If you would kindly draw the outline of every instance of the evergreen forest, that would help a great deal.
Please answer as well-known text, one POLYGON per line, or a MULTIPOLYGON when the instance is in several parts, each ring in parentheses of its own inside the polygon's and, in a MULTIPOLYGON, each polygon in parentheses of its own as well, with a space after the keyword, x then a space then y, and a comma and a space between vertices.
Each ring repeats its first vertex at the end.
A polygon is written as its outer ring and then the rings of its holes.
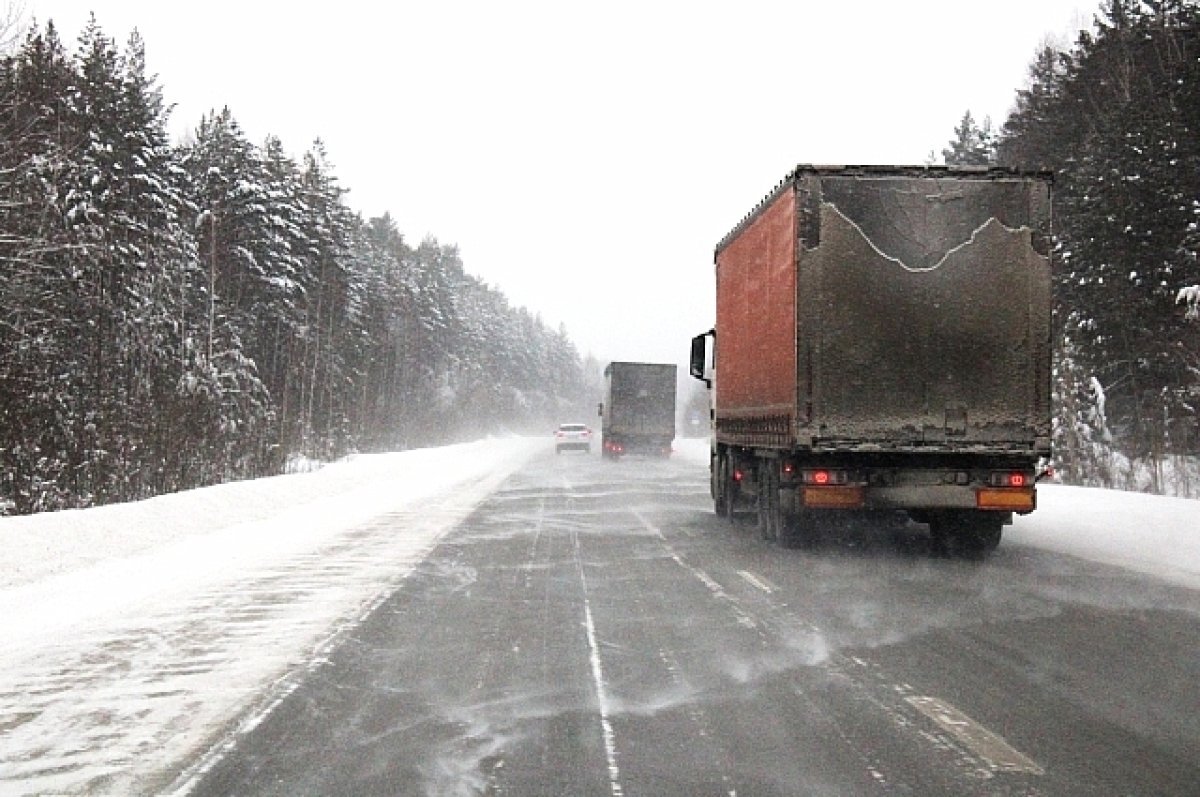
POLYGON ((143 43, 136 33, 120 47, 92 19, 70 53, 52 23, 29 30, 0 64, 0 514, 21 514, 130 500, 232 480, 280 474, 295 460, 329 461, 348 454, 439 444, 506 431, 543 433, 570 409, 589 405, 596 386, 586 384, 584 364, 570 339, 467 272, 455 248, 430 238, 410 246, 389 216, 365 219, 348 208, 332 164, 320 141, 295 160, 276 137, 252 144, 227 109, 205 116, 183 145, 168 142, 168 106, 145 64, 143 43))
MULTIPOLYGON (((0 54, 0 514, 20 514, 130 500, 231 480, 279 474, 297 459, 331 460, 352 453, 440 444, 501 431, 544 431, 565 412, 591 405, 594 363, 584 363, 569 338, 466 271, 456 248, 428 238, 413 246, 389 216, 366 219, 348 207, 329 155, 318 140, 297 160, 276 137, 251 143, 227 108, 206 115, 182 144, 168 140, 169 107, 145 63, 143 43, 136 33, 120 46, 93 20, 72 47, 63 42, 52 23, 29 30, 0 54)), ((1055 467, 1068 483, 1200 496, 1200 112, 1200 0, 1102 0, 1092 25, 1068 44, 1048 43, 1031 56, 1028 78, 999 126, 965 113, 942 154, 945 164, 1047 169, 1055 174, 1055 467)))
POLYGON ((1060 474, 1070 483, 1200 497, 1196 464, 1200 451, 1200 2, 1195 0, 1104 0, 1092 24, 1069 46, 1045 45, 1031 60, 1027 84, 1016 93, 1013 110, 997 131, 967 111, 942 155, 948 165, 991 165, 1051 170, 1055 177, 1055 461, 1060 474))

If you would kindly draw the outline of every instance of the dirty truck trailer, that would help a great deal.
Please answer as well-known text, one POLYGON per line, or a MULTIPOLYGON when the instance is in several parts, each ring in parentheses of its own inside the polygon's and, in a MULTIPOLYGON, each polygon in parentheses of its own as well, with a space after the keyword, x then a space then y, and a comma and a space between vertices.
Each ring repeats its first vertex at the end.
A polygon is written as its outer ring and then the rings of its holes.
POLYGON ((904 513, 928 525, 936 548, 983 556, 998 545, 1003 525, 1035 508, 1037 467, 1050 453, 1051 413, 1051 176, 1045 173, 930 167, 798 167, 716 246, 716 326, 692 341, 691 373, 713 387, 712 493, 717 514, 726 516, 741 506, 756 510, 762 536, 783 542, 801 540, 830 512, 904 513))
POLYGON ((630 362, 612 362, 605 369, 605 396, 598 410, 602 421, 602 452, 606 458, 616 458, 626 453, 645 453, 663 456, 671 455, 675 428, 677 367, 673 364, 630 362))

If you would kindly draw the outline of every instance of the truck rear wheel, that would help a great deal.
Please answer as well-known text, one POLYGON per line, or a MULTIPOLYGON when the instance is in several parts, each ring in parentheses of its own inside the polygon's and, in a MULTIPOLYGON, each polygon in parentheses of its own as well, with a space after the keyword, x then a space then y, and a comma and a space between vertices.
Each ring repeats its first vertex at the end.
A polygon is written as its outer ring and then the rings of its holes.
POLYGON ((771 462, 762 462, 758 468, 759 475, 757 489, 757 501, 758 527, 763 540, 783 542, 783 528, 781 508, 779 498, 779 478, 771 462))
POLYGON ((713 483, 712 487, 715 514, 720 517, 731 517, 732 483, 728 458, 719 453, 714 457, 711 470, 713 477, 713 483))

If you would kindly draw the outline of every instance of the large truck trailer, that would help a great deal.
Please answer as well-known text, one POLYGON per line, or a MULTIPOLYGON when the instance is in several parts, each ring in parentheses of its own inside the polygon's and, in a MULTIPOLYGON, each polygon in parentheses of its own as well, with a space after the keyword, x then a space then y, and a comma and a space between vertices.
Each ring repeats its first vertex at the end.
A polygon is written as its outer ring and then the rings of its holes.
POLYGON ((764 538, 786 542, 802 541, 829 513, 906 513, 914 521, 928 524, 936 549, 979 557, 993 550, 1014 514, 1034 511, 1039 464, 1051 455, 1051 175, 1005 169, 883 166, 831 167, 801 165, 794 170, 716 246, 716 325, 692 340, 691 374, 713 388, 712 494, 717 515, 752 508, 764 538))
POLYGON ((601 418, 602 452, 606 458, 617 458, 627 453, 639 453, 666 456, 671 454, 675 431, 677 367, 673 364, 630 362, 612 362, 605 369, 605 398, 598 411, 601 418))

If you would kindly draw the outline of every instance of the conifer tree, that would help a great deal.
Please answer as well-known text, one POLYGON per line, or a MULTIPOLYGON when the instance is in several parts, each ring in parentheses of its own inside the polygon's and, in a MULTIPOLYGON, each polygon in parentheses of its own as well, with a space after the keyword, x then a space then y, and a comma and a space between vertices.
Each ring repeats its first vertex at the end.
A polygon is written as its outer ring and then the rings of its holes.
POLYGON ((429 238, 412 250, 389 216, 365 222, 348 208, 326 151, 319 140, 298 164, 272 136, 260 148, 249 143, 228 109, 203 117, 190 141, 176 149, 167 142, 165 104, 136 33, 120 48, 92 18, 69 57, 52 26, 30 31, 18 53, 0 59, 0 425, 0 513, 28 512, 127 499, 279 471, 290 454, 330 459, 352 451, 440 443, 499 429, 539 429, 586 393, 577 355, 564 330, 552 331, 524 308, 512 308, 502 294, 466 272, 457 248, 429 238))
POLYGON ((985 118, 982 125, 976 123, 972 113, 968 110, 964 114, 959 124, 954 130, 955 136, 942 151, 943 160, 947 166, 987 166, 995 161, 995 144, 990 118, 985 118))
POLYGON ((1056 295, 1062 335, 1070 331, 1076 384, 1095 383, 1104 394, 1113 444, 1133 460, 1147 464, 1157 487, 1167 458, 1200 451, 1193 429, 1197 420, 1197 341, 1177 302, 1182 288, 1200 282, 1195 255, 1196 198, 1200 195, 1200 75, 1200 5, 1193 0, 1148 3, 1134 0, 1105 0, 1093 31, 1082 32, 1069 52, 1041 51, 1031 67, 1030 86, 1018 95, 1016 111, 1005 124, 998 150, 1003 163, 1014 166, 1051 168, 1055 171, 1056 295))

